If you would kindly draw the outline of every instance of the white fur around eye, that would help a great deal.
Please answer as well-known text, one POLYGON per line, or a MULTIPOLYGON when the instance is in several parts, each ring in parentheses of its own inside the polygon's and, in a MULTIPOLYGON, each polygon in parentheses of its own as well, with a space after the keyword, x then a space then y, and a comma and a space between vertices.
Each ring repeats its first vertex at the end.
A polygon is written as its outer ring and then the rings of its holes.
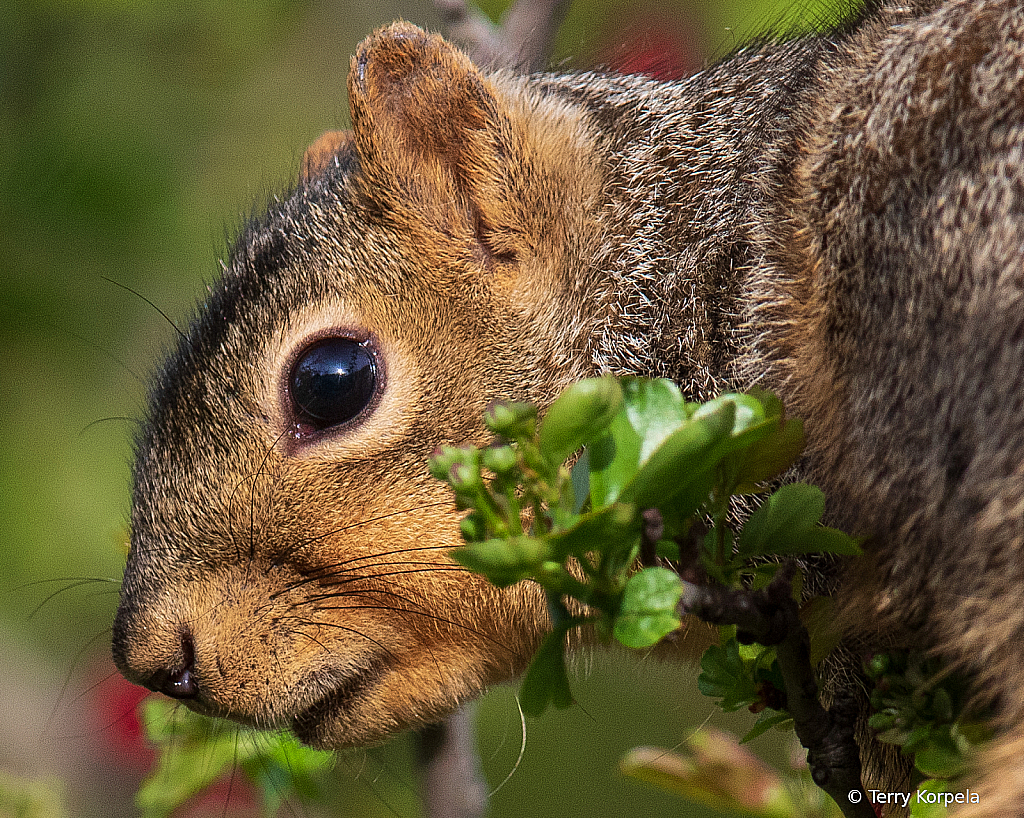
POLYGON ((261 400, 271 421, 268 431, 278 443, 278 449, 294 457, 337 460, 342 458, 361 459, 372 457, 402 439, 411 424, 421 399, 420 375, 413 352, 389 328, 385 322, 354 310, 344 303, 336 302, 310 307, 292 315, 286 326, 274 333, 264 352, 261 400), (366 342, 373 347, 377 360, 377 394, 371 406, 355 422, 325 429, 299 437, 294 434, 295 420, 288 391, 288 382, 296 359, 311 345, 324 338, 342 336, 366 342))

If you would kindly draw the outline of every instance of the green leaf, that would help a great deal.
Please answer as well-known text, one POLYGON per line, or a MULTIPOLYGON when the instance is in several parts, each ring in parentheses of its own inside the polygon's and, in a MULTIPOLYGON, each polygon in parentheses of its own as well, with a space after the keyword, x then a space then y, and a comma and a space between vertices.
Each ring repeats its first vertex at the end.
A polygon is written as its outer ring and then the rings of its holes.
POLYGON ((596 438, 588 448, 590 467, 590 495, 593 509, 598 510, 609 505, 617 499, 622 489, 636 473, 640 461, 641 439, 623 411, 613 419, 604 433, 596 438))
POLYGON ((549 408, 540 426, 538 442, 542 454, 553 465, 558 466, 570 455, 595 438, 606 429, 623 405, 623 389, 615 378, 607 376, 576 382, 563 391, 549 408))
POLYGON ((588 449, 584 449, 571 470, 571 483, 574 499, 572 511, 575 514, 580 514, 588 504, 590 499, 589 487, 590 483, 590 458, 588 449))
POLYGON ((741 531, 738 544, 738 552, 741 557, 813 553, 831 553, 843 555, 856 555, 861 552, 855 540, 842 532, 817 525, 825 510, 825 497, 819 488, 805 484, 797 483, 783 486, 768 497, 765 501, 749 518, 741 531))
POLYGON ((701 730, 685 742, 682 752, 660 748, 648 747, 634 748, 620 763, 620 770, 626 775, 677 794, 706 808, 756 818, 793 818, 804 814, 787 786, 778 773, 736 742, 733 737, 711 730, 701 730))
POLYGON ((638 462, 644 463, 667 437, 687 422, 690 416, 688 405, 678 388, 672 381, 665 379, 652 380, 632 378, 624 380, 624 409, 627 420, 642 442, 638 462))
POLYGON ((525 714, 534 717, 540 716, 550 705, 558 709, 564 709, 573 703, 572 691, 567 676, 564 655, 564 642, 567 628, 557 628, 544 639, 524 677, 520 690, 520 704, 525 714))
MULTIPOLYGON (((925 727, 926 735, 919 748, 914 751, 914 766, 929 778, 951 778, 961 775, 969 769, 968 757, 961 750, 949 729, 935 728, 925 727)), ((909 740, 904 748, 907 752, 912 751, 909 740)))
POLYGON ((796 461, 803 449, 804 443, 802 421, 785 418, 783 405, 775 394, 755 388, 748 393, 747 398, 757 400, 761 405, 764 419, 760 426, 758 440, 750 439, 743 449, 730 456, 729 460, 737 486, 737 491, 745 493, 754 490, 757 485, 779 475, 796 461))
POLYGON ((681 623, 676 608, 683 591, 681 579, 669 569, 658 567, 651 567, 634 574, 627 582, 622 598, 619 612, 614 625, 614 636, 620 643, 632 648, 645 648, 655 644, 668 634, 680 627, 681 623))
POLYGON ((175 711, 172 703, 158 699, 148 699, 143 705, 143 719, 149 739, 156 742, 159 750, 154 766, 136 793, 136 804, 143 818, 167 818, 180 806, 218 780, 234 767, 241 729, 219 726, 216 731, 211 729, 212 721, 192 714, 175 711))
POLYGON ((727 439, 733 426, 736 412, 735 403, 723 401, 715 411, 695 415, 689 422, 667 437, 623 486, 617 497, 619 501, 632 503, 641 508, 656 507, 671 500, 704 474, 717 460, 721 453, 720 444, 727 439))
POLYGON ((828 553, 843 556, 859 556, 862 552, 856 539, 839 530, 823 526, 817 525, 806 529, 795 531, 781 544, 777 545, 774 553, 778 555, 793 554, 807 554, 828 553))
POLYGON ((776 547, 786 536, 814 525, 819 521, 824 512, 825 502, 823 493, 815 487, 797 483, 783 486, 768 497, 764 503, 750 516, 739 535, 739 553, 743 556, 748 556, 777 553, 776 547))
POLYGON ((723 700, 718 705, 726 712, 733 711, 750 704, 758 698, 757 686, 751 677, 741 656, 738 642, 733 638, 726 641, 724 645, 713 645, 706 650, 701 661, 701 673, 698 679, 698 688, 703 695, 723 700))
POLYGON ((740 741, 741 744, 746 744, 765 733, 772 728, 778 726, 783 726, 792 723, 792 718, 788 713, 767 708, 759 714, 758 719, 753 726, 743 737, 740 741))
POLYGON ((910 818, 945 818, 948 814, 947 807, 943 804, 941 794, 951 792, 948 782, 933 780, 922 782, 918 789, 925 797, 919 799, 916 794, 910 798, 910 818))
POLYGON ((239 765, 250 779, 258 785, 263 795, 265 815, 275 815, 286 797, 292 792, 308 800, 316 797, 321 790, 315 778, 319 773, 330 768, 334 762, 333 753, 315 750, 301 745, 295 738, 287 734, 260 734, 258 738, 251 733, 246 733, 247 746, 240 749, 239 765))
POLYGON ((135 801, 143 818, 167 818, 185 803, 237 767, 261 788, 268 814, 273 814, 283 799, 293 792, 308 793, 317 790, 314 777, 333 763, 333 754, 302 747, 293 736, 285 733, 260 733, 244 728, 226 726, 222 722, 184 711, 174 703, 151 697, 143 703, 142 710, 147 737, 157 745, 157 758, 153 768, 138 790, 135 801))
POLYGON ((634 378, 622 379, 623 395, 623 407, 609 425, 605 433, 594 440, 590 448, 590 494, 595 508, 600 508, 615 501, 624 487, 634 478, 638 469, 667 438, 687 423, 690 413, 689 407, 676 386, 671 381, 634 378))
POLYGON ((795 462, 803 451, 805 441, 802 420, 773 418, 767 424, 767 432, 761 439, 754 441, 742 452, 735 455, 736 461, 735 475, 739 489, 746 489, 769 480, 781 474, 795 462))
POLYGON ((550 559, 561 562, 570 556, 581 558, 588 553, 599 550, 605 553, 619 553, 633 550, 640 537, 640 522, 635 508, 630 505, 617 503, 592 513, 583 515, 576 523, 566 530, 545 535, 544 539, 550 559))

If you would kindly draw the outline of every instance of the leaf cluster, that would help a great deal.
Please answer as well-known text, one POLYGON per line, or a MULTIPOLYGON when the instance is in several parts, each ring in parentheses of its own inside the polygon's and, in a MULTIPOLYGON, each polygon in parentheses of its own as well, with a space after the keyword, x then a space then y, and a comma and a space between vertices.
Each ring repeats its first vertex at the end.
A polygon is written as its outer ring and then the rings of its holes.
POLYGON ((709 647, 702 657, 698 688, 703 695, 719 700, 719 708, 728 713, 745 707, 758 715, 758 720, 742 739, 741 743, 749 742, 773 727, 787 727, 793 722, 785 711, 785 684, 775 656, 775 648, 755 644, 742 646, 736 638, 727 638, 722 644, 709 647))
MULTIPOLYGON (((466 546, 453 552, 453 558, 501 587, 530 579, 546 591, 554 628, 525 677, 521 698, 526 713, 537 714, 550 704, 565 706, 572 702, 562 651, 567 632, 583 623, 591 624, 602 638, 614 638, 630 648, 648 648, 681 626, 682 568, 689 568, 711 581, 735 588, 765 586, 779 569, 778 557, 812 553, 855 554, 856 541, 820 524, 825 499, 816 487, 791 483, 771 492, 765 487, 792 465, 804 446, 801 421, 786 417, 779 399, 767 393, 727 394, 703 404, 688 402, 671 381, 604 377, 577 382, 558 397, 541 420, 535 407, 524 404, 497 404, 483 418, 496 440, 489 447, 444 447, 430 460, 431 473, 452 487, 459 507, 469 512, 461 524, 466 546), (733 525, 735 496, 765 494, 763 501, 738 532, 733 525), (657 526, 645 525, 644 514, 656 509, 657 526), (637 571, 642 552, 647 563, 637 571)), ((730 703, 762 701, 781 680, 763 656, 736 667, 728 664, 741 648, 726 643, 706 661, 704 684, 730 703)))
POLYGON ((944 669, 940 660, 916 650, 873 655, 865 664, 866 673, 875 684, 869 700, 873 711, 868 724, 878 732, 880 740, 900 746, 903 753, 912 757, 919 773, 934 780, 955 778, 965 773, 978 746, 992 735, 979 713, 971 711, 968 684, 963 676, 944 669))

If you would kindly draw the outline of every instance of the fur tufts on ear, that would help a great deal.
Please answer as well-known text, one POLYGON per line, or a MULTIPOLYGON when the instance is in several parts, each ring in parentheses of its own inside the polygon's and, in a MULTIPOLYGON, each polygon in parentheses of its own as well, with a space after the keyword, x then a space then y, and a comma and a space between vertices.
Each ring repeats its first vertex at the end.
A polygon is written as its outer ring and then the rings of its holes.
POLYGON ((302 181, 307 181, 326 169, 335 157, 347 148, 351 148, 355 139, 350 131, 335 130, 326 132, 314 141, 304 153, 300 172, 302 181))
POLYGON ((468 254, 485 263, 513 260, 514 254, 491 246, 487 237, 499 227, 494 222, 500 215, 503 144, 511 135, 494 87, 465 54, 438 37, 402 21, 373 34, 361 44, 351 63, 348 85, 355 140, 362 162, 362 183, 367 191, 403 221, 409 220, 455 240, 448 249, 458 255, 468 254))

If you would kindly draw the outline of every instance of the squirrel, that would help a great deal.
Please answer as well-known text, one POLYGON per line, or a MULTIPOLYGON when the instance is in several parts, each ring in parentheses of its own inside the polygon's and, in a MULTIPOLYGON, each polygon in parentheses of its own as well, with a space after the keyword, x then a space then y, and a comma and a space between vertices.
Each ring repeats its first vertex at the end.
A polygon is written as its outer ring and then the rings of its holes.
MULTIPOLYGON (((526 582, 501 591, 452 563, 460 513, 424 464, 441 443, 487 443, 480 417, 499 398, 547 404, 572 381, 605 372, 672 378, 692 401, 759 384, 776 392, 807 429, 800 474, 824 488, 831 524, 867 537, 864 553, 831 576, 851 645, 922 645, 974 678, 974 695, 992 707, 997 731, 972 780, 980 799, 957 816, 1024 815, 1024 603, 1024 138, 1024 12, 1017 0, 874 1, 830 31, 750 44, 690 77, 670 82, 600 73, 534 74, 483 70, 443 38, 398 21, 360 44, 347 76, 352 130, 329 132, 307 150, 295 187, 237 237, 227 267, 154 381, 135 456, 129 552, 113 634, 114 661, 128 679, 181 700, 197 711, 262 727, 288 727, 308 745, 332 749, 369 744, 399 730, 435 722, 490 685, 522 673, 549 626, 542 593, 526 582)), ((873 764, 866 785, 904 775, 873 764)))

